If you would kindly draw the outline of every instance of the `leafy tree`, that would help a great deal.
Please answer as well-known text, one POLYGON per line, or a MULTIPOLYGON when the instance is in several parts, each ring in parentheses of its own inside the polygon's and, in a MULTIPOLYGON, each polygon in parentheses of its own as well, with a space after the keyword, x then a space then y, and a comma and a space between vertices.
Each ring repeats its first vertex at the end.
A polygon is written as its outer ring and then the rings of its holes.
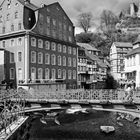
POLYGON ((81 13, 78 17, 78 26, 82 28, 83 29, 85 33, 87 33, 89 29, 92 25, 92 19, 93 17, 91 13, 89 12, 85 13, 81 13))

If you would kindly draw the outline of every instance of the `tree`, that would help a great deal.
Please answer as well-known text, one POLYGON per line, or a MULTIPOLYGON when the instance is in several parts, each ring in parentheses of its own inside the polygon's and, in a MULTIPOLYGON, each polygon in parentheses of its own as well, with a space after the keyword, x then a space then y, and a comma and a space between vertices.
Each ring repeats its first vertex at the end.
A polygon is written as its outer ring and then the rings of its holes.
POLYGON ((89 12, 85 13, 81 13, 78 17, 78 26, 83 29, 85 33, 87 33, 89 29, 92 25, 92 19, 93 17, 91 13, 89 12))

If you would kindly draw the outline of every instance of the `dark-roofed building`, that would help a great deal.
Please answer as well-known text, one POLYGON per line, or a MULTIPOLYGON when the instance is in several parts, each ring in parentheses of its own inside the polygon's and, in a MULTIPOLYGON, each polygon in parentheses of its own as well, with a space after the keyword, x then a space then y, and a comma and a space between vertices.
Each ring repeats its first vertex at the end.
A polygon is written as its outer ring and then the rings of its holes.
POLYGON ((138 37, 136 41, 133 45, 133 49, 127 53, 127 55, 125 57, 125 75, 127 80, 132 81, 136 83, 136 87, 140 88, 140 38, 138 37))
POLYGON ((78 52, 78 83, 80 87, 87 89, 99 88, 103 88, 104 86, 103 81, 104 83, 104 79, 106 76, 107 65, 100 59, 99 58, 98 54, 99 56, 100 51, 97 49, 88 44, 84 43, 76 43, 79 45, 78 52))
POLYGON ((111 72, 116 79, 123 79, 125 78, 124 67, 125 66, 124 59, 125 55, 129 52, 128 51, 132 50, 132 46, 133 47, 131 43, 125 42, 114 42, 111 47, 110 50, 110 60, 111 68, 111 72))
POLYGON ((4 66, 5 72, 4 70, 3 79, 8 83, 12 82, 15 86, 21 84, 45 84, 52 82, 56 85, 54 89, 57 89, 57 86, 61 87, 70 88, 76 88, 77 84, 77 46, 75 41, 74 32, 74 28, 73 24, 59 3, 57 2, 47 5, 36 6, 29 1, 31 0, 3 0, 0 6, 0 47, 5 50, 6 54, 7 61, 4 66))

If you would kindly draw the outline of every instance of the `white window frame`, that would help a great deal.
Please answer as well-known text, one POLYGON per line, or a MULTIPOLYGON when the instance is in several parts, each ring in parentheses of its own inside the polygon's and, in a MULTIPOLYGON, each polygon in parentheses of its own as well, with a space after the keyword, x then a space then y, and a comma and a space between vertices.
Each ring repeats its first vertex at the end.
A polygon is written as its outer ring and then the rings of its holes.
POLYGON ((35 51, 31 51, 31 63, 36 63, 36 52, 35 51), (33 53, 34 53, 34 56, 33 56, 33 53), (34 59, 34 60, 33 59, 34 59), (33 60, 33 61, 32 61, 33 60))
POLYGON ((10 79, 12 79, 12 81, 15 77, 15 69, 14 68, 10 68, 10 79), (13 73, 12 75, 12 71, 13 69, 13 73))
POLYGON ((37 75, 39 80, 42 80, 43 78, 43 69, 42 68, 38 68, 38 75, 37 75), (40 72, 41 72, 41 73, 40 74, 40 72))
POLYGON ((51 79, 56 79, 56 69, 52 69, 51 74, 51 79))
POLYGON ((43 40, 42 39, 38 39, 38 48, 43 48, 43 40))
POLYGON ((50 69, 49 68, 45 68, 45 78, 46 80, 50 79, 50 69))
POLYGON ((70 70, 68 70, 68 79, 71 79, 72 77, 72 71, 70 70))
POLYGON ((66 79, 66 71, 67 70, 63 69, 63 79, 66 79))
POLYGON ((62 73, 61 69, 58 69, 58 78, 61 78, 62 77, 62 73))
POLYGON ((68 66, 71 67, 72 66, 72 62, 71 57, 68 57, 68 66))
POLYGON ((45 48, 46 50, 50 50, 50 42, 49 41, 45 41, 45 48))
POLYGON ((68 48, 68 54, 72 54, 72 47, 70 45, 68 48))
POLYGON ((73 70, 73 78, 75 81, 76 77, 76 70, 73 70))
POLYGON ((61 66, 62 64, 62 59, 60 55, 58 57, 58 66, 61 66))
POLYGON ((11 52, 10 55, 10 63, 14 63, 15 61, 14 53, 11 52))
POLYGON ((18 76, 18 80, 23 80, 23 73, 22 68, 18 68, 18 76), (20 69, 22 71, 19 72, 20 69), (21 77, 20 78, 20 76, 21 76, 21 77))
POLYGON ((18 57, 17 58, 18 58, 18 62, 22 62, 22 52, 20 51, 20 52, 18 52, 18 57), (21 53, 21 56, 19 57, 19 53, 21 53), (19 58, 20 58, 20 59, 19 58))
POLYGON ((12 48, 15 44, 15 40, 13 39, 11 39, 10 45, 12 48))
POLYGON ((66 45, 63 45, 63 53, 66 53, 67 51, 66 45))
POLYGON ((46 53, 45 56, 45 64, 50 64, 50 54, 46 53))
POLYGON ((75 47, 74 49, 73 47, 73 55, 76 55, 76 51, 77 52, 75 47))
POLYGON ((58 44, 58 52, 62 52, 62 45, 60 44, 58 44))
POLYGON ((51 63, 52 65, 56 65, 56 57, 53 53, 51 56, 51 63), (54 60, 53 61, 53 59, 54 59, 54 60))
POLYGON ((20 38, 22 37, 18 38, 17 42, 18 40, 18 43, 19 46, 22 45, 22 38, 20 38))
POLYGON ((31 80, 35 80, 36 78, 36 68, 35 67, 31 67, 31 80), (33 78, 32 79, 32 74, 34 70, 35 77, 33 78))
POLYGON ((40 52, 38 54, 38 64, 43 64, 43 54, 44 53, 40 52))
POLYGON ((73 58, 73 67, 76 67, 76 58, 73 58))
POLYGON ((36 38, 35 37, 31 37, 31 46, 36 47, 36 38))
POLYGON ((63 66, 66 66, 66 58, 67 57, 63 56, 63 66))
POLYGON ((51 44, 51 50, 56 51, 56 44, 57 43, 53 42, 51 44))

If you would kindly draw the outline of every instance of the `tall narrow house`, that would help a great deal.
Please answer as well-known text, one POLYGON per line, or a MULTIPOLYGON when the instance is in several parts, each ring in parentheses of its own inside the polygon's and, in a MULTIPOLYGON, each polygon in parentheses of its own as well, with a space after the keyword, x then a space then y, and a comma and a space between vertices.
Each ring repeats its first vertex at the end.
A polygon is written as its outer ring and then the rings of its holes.
POLYGON ((36 6, 29 1, 31 0, 4 0, 0 6, 0 68, 0 82, 5 81, 8 83, 12 82, 14 86, 19 84, 38 83, 46 83, 50 81, 54 81, 55 82, 60 81, 65 84, 66 88, 75 88, 77 85, 77 47, 74 36, 74 28, 73 24, 62 8, 58 2, 47 5, 41 5, 41 7, 36 6))

